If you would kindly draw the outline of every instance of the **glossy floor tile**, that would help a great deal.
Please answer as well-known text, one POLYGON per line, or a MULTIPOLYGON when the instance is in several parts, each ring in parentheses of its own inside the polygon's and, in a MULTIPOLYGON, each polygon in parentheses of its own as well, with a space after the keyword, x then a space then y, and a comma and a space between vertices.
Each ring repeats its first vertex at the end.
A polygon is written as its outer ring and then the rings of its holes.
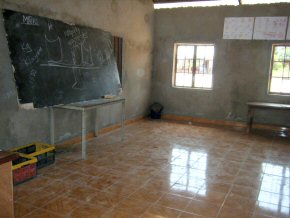
POLYGON ((62 217, 66 218, 77 217, 156 217, 206 217, 223 218, 290 217, 290 138, 281 138, 271 133, 261 132, 248 135, 242 130, 233 130, 206 126, 190 125, 159 121, 146 120, 126 127, 125 141, 120 141, 120 135, 118 131, 103 135, 88 142, 87 151, 87 160, 81 160, 81 146, 77 144, 58 149, 55 164, 39 170, 37 178, 14 187, 15 203, 15 218, 46 217, 62 217))

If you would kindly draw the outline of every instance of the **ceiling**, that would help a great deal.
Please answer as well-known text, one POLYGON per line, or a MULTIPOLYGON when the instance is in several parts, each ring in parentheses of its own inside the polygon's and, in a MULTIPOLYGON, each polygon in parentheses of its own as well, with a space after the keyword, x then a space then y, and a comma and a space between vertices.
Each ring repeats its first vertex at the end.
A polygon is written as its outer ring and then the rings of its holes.
MULTIPOLYGON (((232 0, 230 1, 240 5, 245 4, 259 4, 276 3, 283 2, 290 3, 290 0, 232 0)), ((192 3, 206 3, 213 2, 211 3, 217 2, 215 3, 221 2, 226 0, 153 0, 154 5, 155 4, 164 3, 179 3, 183 2, 192 3)), ((227 1, 230 2, 229 0, 227 1)))
MULTIPOLYGON (((158 3, 156 4, 161 3, 169 3, 184 2, 199 2, 208 1, 206 2, 213 1, 220 1, 218 0, 153 0, 153 3, 158 3)), ((242 4, 242 0, 238 0, 236 1, 240 4, 242 4)))

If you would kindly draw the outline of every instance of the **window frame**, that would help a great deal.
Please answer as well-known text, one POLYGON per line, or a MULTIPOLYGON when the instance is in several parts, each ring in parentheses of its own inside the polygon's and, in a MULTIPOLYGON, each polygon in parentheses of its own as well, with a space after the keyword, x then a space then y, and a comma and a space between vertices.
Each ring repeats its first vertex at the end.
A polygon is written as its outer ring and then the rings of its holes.
POLYGON ((177 50, 178 46, 186 45, 187 46, 213 46, 215 50, 215 43, 203 43, 185 42, 176 42, 178 43, 174 43, 173 59, 172 76, 172 85, 171 83, 172 88, 183 89, 198 90, 209 91, 213 90, 214 86, 213 82, 214 80, 214 70, 215 56, 215 52, 213 56, 213 60, 212 73, 211 72, 212 78, 212 85, 210 88, 204 87, 196 87, 192 86, 190 87, 178 86, 174 85, 176 84, 176 78, 177 60, 177 50))
MULTIPOLYGON (((270 91, 272 78, 272 72, 274 60, 274 50, 276 46, 286 46, 284 47, 289 46, 290 48, 290 43, 273 43, 272 46, 271 51, 271 55, 269 71, 268 83, 267 92, 268 95, 283 96, 289 97, 290 95, 290 93, 274 92, 272 92, 270 91)), ((284 58, 283 63, 285 60, 284 58)))

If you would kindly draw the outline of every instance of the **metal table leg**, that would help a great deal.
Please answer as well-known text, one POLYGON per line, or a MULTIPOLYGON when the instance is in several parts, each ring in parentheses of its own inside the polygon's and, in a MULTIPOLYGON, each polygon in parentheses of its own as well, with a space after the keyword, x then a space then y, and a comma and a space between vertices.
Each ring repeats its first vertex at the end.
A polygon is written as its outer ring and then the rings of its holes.
POLYGON ((122 142, 124 140, 124 136, 125 128, 124 130, 125 115, 125 101, 122 101, 122 105, 121 120, 121 138, 122 142))
POLYGON ((50 142, 53 146, 55 142, 54 141, 55 137, 54 132, 54 114, 53 107, 51 107, 49 108, 50 114, 50 142))
POLYGON ((247 133, 249 134, 251 131, 254 118, 254 109, 250 107, 248 107, 248 111, 247 122, 247 133))
POLYGON ((85 160, 86 158, 86 112, 83 108, 82 113, 82 159, 85 160))
POLYGON ((96 108, 95 111, 95 134, 94 132, 95 136, 96 138, 98 136, 99 126, 99 121, 98 112, 98 108, 96 108))

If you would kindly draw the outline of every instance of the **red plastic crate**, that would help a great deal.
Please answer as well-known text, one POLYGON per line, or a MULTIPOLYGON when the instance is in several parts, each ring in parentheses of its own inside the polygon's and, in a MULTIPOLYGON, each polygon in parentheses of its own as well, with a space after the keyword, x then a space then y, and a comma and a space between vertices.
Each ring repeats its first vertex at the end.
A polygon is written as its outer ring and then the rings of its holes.
POLYGON ((20 154, 19 153, 19 157, 17 159, 12 161, 13 167, 12 165, 13 175, 13 184, 16 185, 31 179, 37 175, 37 159, 35 158, 27 157, 26 155, 20 154))

